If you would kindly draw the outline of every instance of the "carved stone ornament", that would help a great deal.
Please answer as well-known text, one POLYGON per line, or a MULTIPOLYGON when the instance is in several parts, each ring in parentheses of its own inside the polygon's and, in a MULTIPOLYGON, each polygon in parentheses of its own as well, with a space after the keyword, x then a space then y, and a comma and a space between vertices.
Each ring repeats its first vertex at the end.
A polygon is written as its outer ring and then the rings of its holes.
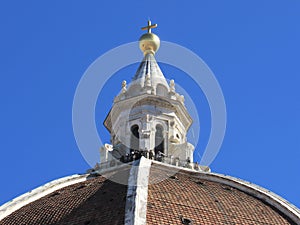
POLYGON ((123 80, 122 83, 122 93, 125 93, 127 90, 127 84, 126 80, 123 80))
POLYGON ((170 87, 170 92, 175 92, 175 82, 172 78, 172 80, 170 80, 170 85, 169 83, 170 87))
POLYGON ((142 137, 145 138, 149 138, 150 136, 151 131, 149 130, 142 130, 142 137))

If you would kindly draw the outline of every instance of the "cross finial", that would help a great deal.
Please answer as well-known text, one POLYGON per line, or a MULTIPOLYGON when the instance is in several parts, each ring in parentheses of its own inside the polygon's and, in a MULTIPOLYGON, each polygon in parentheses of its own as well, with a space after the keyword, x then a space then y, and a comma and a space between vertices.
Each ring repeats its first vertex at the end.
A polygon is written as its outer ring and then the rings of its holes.
POLYGON ((151 29, 154 28, 158 27, 157 26, 157 24, 154 24, 152 25, 150 20, 148 20, 148 26, 140 28, 143 30, 147 30, 149 34, 150 32, 151 34, 151 29))

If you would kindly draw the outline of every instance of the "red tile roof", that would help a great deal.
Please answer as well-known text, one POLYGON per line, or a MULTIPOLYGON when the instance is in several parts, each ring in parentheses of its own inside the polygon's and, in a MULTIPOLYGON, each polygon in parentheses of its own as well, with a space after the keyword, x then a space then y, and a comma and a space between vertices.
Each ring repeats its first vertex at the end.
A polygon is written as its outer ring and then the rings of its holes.
MULTIPOLYGON (((127 186, 113 182, 102 176, 98 176, 79 183, 68 186, 41 198, 21 208, 3 219, 0 223, 2 225, 27 225, 66 224, 74 225, 75 224, 89 225, 96 224, 123 224, 125 211, 125 206, 127 190, 127 186)), ((128 176, 128 171, 122 171, 124 176, 128 176)))
POLYGON ((153 164, 150 171, 150 183, 152 182, 148 189, 147 224, 181 224, 180 215, 193 221, 193 224, 203 224, 207 225, 226 224, 256 224, 278 224, 282 225, 291 223, 274 208, 260 200, 241 191, 226 185, 198 178, 192 173, 180 171, 174 174, 172 170, 160 165, 153 164), (159 177, 164 179, 160 182, 155 182, 159 177))
MULTIPOLYGON (((244 225, 249 224, 261 224, 265 225, 270 224, 295 224, 285 215, 265 201, 258 198, 235 187, 209 178, 215 178, 217 175, 189 171, 187 170, 175 170, 171 166, 153 163, 150 169, 146 218, 147 224, 182 224, 182 219, 189 219, 193 221, 193 224, 215 225, 220 224, 240 224, 244 225)), ((0 221, 0 225, 31 225, 62 224, 67 225, 124 224, 127 190, 127 186, 113 182, 112 179, 108 179, 100 175, 92 177, 85 181, 67 186, 30 203, 15 211, 0 221)), ((116 172, 113 176, 127 180, 129 175, 129 169, 127 168, 116 172)))

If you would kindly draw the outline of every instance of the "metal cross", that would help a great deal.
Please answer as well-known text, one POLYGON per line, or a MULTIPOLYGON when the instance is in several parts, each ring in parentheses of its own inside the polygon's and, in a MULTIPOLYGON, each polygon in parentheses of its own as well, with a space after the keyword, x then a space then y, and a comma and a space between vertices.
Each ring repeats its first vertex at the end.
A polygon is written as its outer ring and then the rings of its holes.
POLYGON ((148 26, 140 28, 143 30, 148 30, 148 33, 151 33, 151 29, 154 28, 158 27, 157 26, 157 24, 155 24, 151 25, 151 21, 149 19, 148 22, 148 26))

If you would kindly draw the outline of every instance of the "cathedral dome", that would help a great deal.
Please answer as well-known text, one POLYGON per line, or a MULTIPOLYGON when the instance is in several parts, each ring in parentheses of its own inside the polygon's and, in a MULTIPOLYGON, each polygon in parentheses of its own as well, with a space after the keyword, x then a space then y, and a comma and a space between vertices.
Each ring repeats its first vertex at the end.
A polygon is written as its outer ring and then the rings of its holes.
MULTIPOLYGON (((147 185, 137 187, 134 194, 127 186, 113 182, 105 177, 118 176, 128 180, 131 175, 129 167, 116 167, 114 172, 108 172, 103 176, 97 173, 73 176, 54 181, 19 197, 4 205, 0 209, 0 225, 51 224, 91 224, 192 224, 203 224, 207 225, 226 224, 300 224, 300 213, 297 208, 278 196, 260 187, 236 178, 213 173, 196 172, 188 169, 180 169, 174 175, 174 167, 172 166, 142 158, 139 163, 138 170, 144 170, 149 164, 148 171, 149 176, 146 181, 147 185), (191 221, 186 223, 183 221, 191 221)), ((141 178, 137 178, 138 185, 141 178)))
POLYGON ((254 184, 235 178, 210 172, 210 169, 193 161, 194 146, 187 141, 187 132, 193 121, 184 104, 184 97, 176 93, 174 79, 168 84, 155 59, 154 54, 158 49, 160 42, 158 37, 151 33, 151 28, 155 28, 157 24, 152 25, 148 20, 148 26, 141 28, 149 31, 140 38, 140 47, 144 54, 144 58, 139 67, 129 86, 123 80, 121 93, 115 98, 113 106, 104 123, 111 135, 111 145, 106 144, 100 148, 100 162, 86 174, 70 176, 53 181, 18 197, 0 207, 0 225, 79 225, 118 224, 135 225, 154 224, 158 225, 167 224, 203 224, 207 225, 226 224, 281 224, 300 224, 300 211, 290 203, 273 193, 254 184))

